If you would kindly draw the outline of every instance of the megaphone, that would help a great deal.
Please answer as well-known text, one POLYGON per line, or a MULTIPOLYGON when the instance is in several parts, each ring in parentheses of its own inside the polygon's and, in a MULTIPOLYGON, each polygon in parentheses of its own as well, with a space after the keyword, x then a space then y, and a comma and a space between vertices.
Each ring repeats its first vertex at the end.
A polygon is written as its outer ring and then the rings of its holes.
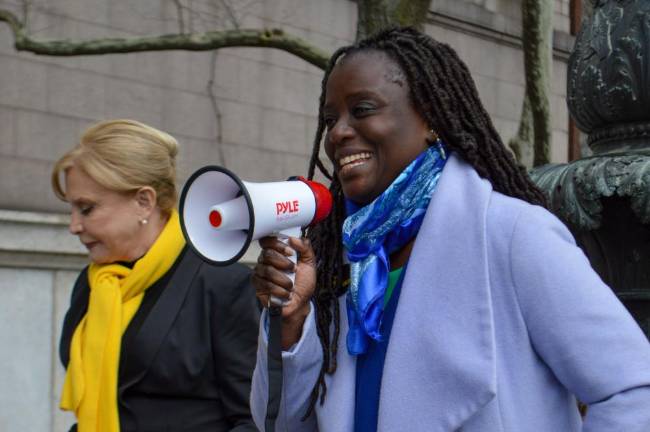
POLYGON ((226 168, 215 166, 206 166, 193 173, 182 190, 179 209, 182 231, 188 243, 196 253, 206 261, 216 265, 227 265, 235 262, 243 256, 252 241, 267 236, 275 235, 281 238, 299 237, 301 228, 317 223, 327 217, 332 207, 332 198, 328 189, 322 184, 297 177, 282 182, 257 183, 243 181, 226 168))

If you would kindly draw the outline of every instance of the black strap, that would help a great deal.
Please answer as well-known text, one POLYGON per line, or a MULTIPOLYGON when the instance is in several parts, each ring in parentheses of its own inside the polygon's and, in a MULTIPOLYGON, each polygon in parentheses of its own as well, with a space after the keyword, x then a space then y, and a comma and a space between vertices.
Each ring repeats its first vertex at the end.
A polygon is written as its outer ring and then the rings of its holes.
POLYGON ((282 392, 282 383, 283 379, 282 366, 282 349, 281 345, 282 327, 282 307, 272 305, 268 308, 270 321, 269 326, 268 357, 268 394, 267 413, 265 423, 265 432, 275 432, 275 421, 278 416, 282 392))

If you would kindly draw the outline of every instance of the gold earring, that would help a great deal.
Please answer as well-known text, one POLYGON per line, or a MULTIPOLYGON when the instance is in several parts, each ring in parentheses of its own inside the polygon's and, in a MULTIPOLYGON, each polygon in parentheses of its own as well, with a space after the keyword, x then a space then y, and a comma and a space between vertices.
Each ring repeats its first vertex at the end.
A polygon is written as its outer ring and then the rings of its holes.
POLYGON ((429 132, 429 136, 427 140, 429 143, 431 145, 435 143, 439 140, 439 136, 438 135, 434 130, 435 129, 430 129, 429 132))

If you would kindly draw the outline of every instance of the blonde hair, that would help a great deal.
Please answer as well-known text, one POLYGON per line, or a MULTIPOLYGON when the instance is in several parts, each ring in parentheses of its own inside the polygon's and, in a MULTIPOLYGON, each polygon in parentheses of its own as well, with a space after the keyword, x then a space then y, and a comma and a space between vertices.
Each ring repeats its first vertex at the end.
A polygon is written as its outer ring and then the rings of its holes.
POLYGON ((178 151, 178 143, 172 136, 142 123, 133 120, 119 119, 100 122, 87 129, 76 147, 69 151, 55 163, 51 179, 54 192, 59 199, 66 201, 66 194, 61 184, 61 174, 73 166, 78 167, 99 184, 110 190, 126 193, 136 191, 142 187, 149 186, 157 192, 157 205, 163 212, 168 213, 175 207, 177 196, 175 158, 178 151))

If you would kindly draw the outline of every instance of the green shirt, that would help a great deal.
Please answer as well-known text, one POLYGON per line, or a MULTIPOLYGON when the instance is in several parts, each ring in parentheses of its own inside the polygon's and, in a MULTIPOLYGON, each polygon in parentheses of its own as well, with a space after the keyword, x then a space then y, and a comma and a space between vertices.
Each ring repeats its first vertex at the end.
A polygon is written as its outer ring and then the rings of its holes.
POLYGON ((391 296, 403 269, 403 267, 390 271, 389 274, 388 285, 385 293, 384 300, 384 309, 385 309, 391 296))

